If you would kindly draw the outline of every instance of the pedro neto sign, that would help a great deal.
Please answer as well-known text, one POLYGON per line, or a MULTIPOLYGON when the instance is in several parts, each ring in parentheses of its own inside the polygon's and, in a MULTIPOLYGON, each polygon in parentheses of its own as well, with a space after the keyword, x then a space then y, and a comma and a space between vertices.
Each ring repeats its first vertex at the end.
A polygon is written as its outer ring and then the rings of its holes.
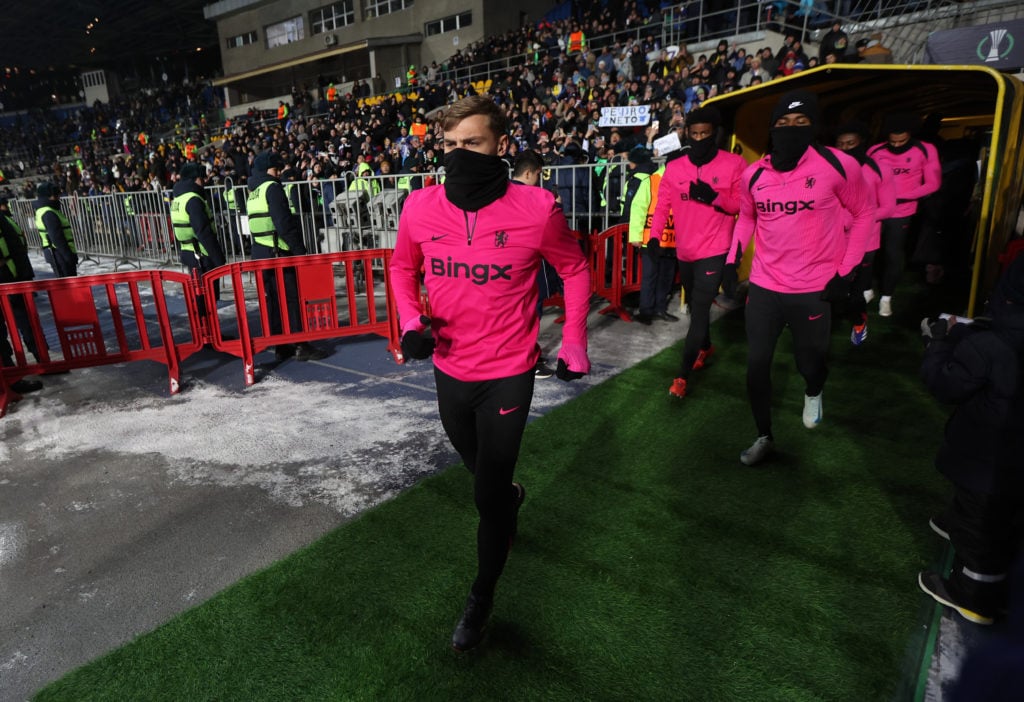
POLYGON ((626 127, 645 126, 650 123, 651 115, 649 105, 637 106, 605 107, 601 108, 599 123, 599 127, 626 127))

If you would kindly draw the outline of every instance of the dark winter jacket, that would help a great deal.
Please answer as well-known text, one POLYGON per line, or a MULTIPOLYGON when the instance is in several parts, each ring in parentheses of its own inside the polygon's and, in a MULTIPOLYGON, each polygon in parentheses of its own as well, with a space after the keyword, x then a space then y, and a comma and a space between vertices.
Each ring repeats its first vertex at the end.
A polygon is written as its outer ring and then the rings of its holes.
MULTIPOLYGON (((990 307, 992 319, 991 328, 956 324, 944 338, 930 341, 922 366, 922 376, 928 388, 940 401, 957 405, 946 425, 943 441, 936 458, 936 467, 957 486, 984 494, 1024 495, 1024 346, 1024 297, 1016 304, 1008 300, 997 284, 990 307)), ((1024 260, 1019 267, 1024 272, 1024 260)))

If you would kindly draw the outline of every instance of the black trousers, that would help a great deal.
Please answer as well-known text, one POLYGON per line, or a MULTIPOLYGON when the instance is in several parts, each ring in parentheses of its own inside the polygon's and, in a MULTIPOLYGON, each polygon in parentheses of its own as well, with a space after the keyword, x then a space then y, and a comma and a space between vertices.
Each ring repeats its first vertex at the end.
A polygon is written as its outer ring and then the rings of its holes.
POLYGON ((511 483, 532 400, 535 376, 533 368, 519 375, 491 380, 472 382, 460 381, 435 368, 438 407, 442 424, 452 444, 474 477, 474 499, 479 517, 477 534, 478 570, 472 589, 476 595, 487 598, 492 596, 507 559, 510 539, 512 533, 515 495, 511 483))
POLYGON ((826 362, 831 327, 831 304, 821 299, 821 293, 779 293, 751 284, 749 288, 745 316, 745 323, 748 340, 747 390, 759 436, 771 435, 771 398, 772 392, 771 367, 778 340, 784 328, 788 326, 791 331, 797 370, 805 380, 807 396, 816 396, 822 392, 828 373, 826 362))
MULTIPOLYGON (((268 309, 269 333, 274 334, 282 333, 281 310, 276 270, 268 270, 260 272, 264 283, 266 304, 268 309)), ((285 292, 285 304, 289 321, 289 332, 300 332, 303 328, 299 299, 296 273, 295 268, 283 268, 283 273, 285 292)), ((277 257, 277 252, 272 248, 259 244, 254 243, 252 247, 252 259, 257 260, 277 257)))
POLYGON ((1006 605, 1008 590, 1006 578, 1018 552, 1019 538, 1016 521, 1024 508, 1019 497, 1010 492, 1001 494, 988 494, 976 492, 956 486, 952 503, 946 513, 950 539, 955 551, 954 564, 946 586, 957 601, 982 614, 993 615, 1006 605))
POLYGON ((867 303, 862 294, 871 287, 873 271, 873 263, 878 250, 866 252, 862 261, 855 269, 855 274, 850 286, 850 293, 848 303, 848 312, 854 324, 861 324, 867 311, 867 303))
POLYGON ((639 307, 639 314, 654 314, 667 312, 667 303, 672 291, 676 268, 674 248, 667 254, 657 253, 653 257, 645 252, 642 265, 639 307))
POLYGON ((686 379, 700 351, 711 347, 710 328, 710 310, 721 284, 726 254, 702 259, 691 262, 679 260, 678 263, 681 279, 692 281, 691 286, 687 291, 687 302, 690 312, 690 323, 683 350, 679 377, 686 379))
POLYGON ((882 220, 881 226, 881 252, 880 291, 882 296, 892 296, 902 275, 905 264, 907 243, 912 216, 882 220))

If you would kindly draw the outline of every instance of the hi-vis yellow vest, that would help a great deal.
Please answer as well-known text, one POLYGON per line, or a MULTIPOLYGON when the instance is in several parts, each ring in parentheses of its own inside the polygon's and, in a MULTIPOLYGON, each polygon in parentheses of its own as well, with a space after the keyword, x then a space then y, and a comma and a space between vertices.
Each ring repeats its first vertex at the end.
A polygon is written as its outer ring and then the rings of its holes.
MULTIPOLYGON (((664 172, 664 166, 650 176, 640 188, 649 187, 649 197, 642 236, 642 244, 646 245, 651 237, 651 228, 654 213, 657 207, 660 182, 664 172)), ((674 248, 676 244, 674 225, 674 214, 670 212, 663 232, 660 239, 661 246, 674 248)), ((642 204, 642 200, 638 197, 634 197, 634 204, 642 204)), ((641 195, 638 191, 637 196, 641 195)))
POLYGON ((194 198, 199 198, 213 227, 212 213, 204 198, 193 192, 187 192, 174 198, 171 204, 170 217, 175 237, 181 249, 195 253, 197 244, 199 248, 198 255, 205 256, 209 254, 199 241, 191 225, 190 218, 187 211, 187 203, 194 198))
POLYGON ((63 231, 64 237, 71 252, 77 253, 73 237, 72 229, 68 218, 59 210, 51 206, 43 206, 36 210, 35 224, 42 241, 43 248, 50 248, 52 247, 45 224, 43 222, 43 217, 46 212, 53 212, 58 217, 63 231))

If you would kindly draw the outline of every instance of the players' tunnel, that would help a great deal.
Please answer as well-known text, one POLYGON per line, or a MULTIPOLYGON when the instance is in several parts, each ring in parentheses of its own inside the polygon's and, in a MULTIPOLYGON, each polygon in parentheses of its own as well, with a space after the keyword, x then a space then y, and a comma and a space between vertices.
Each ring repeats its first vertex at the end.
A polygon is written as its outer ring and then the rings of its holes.
POLYGON ((932 120, 938 135, 947 141, 974 137, 981 147, 976 155, 980 170, 971 254, 973 259, 970 295, 965 308, 973 315, 1000 270, 998 256, 1013 235, 1024 189, 1024 115, 1024 84, 1015 78, 983 66, 951 66, 849 65, 841 64, 816 68, 782 79, 714 98, 711 102, 720 110, 724 127, 749 162, 761 157, 768 145, 769 116, 778 97, 793 89, 807 89, 817 94, 822 117, 821 141, 830 144, 837 126, 855 119, 869 126, 873 144, 886 138, 880 131, 884 115, 895 112, 911 112, 932 120))

